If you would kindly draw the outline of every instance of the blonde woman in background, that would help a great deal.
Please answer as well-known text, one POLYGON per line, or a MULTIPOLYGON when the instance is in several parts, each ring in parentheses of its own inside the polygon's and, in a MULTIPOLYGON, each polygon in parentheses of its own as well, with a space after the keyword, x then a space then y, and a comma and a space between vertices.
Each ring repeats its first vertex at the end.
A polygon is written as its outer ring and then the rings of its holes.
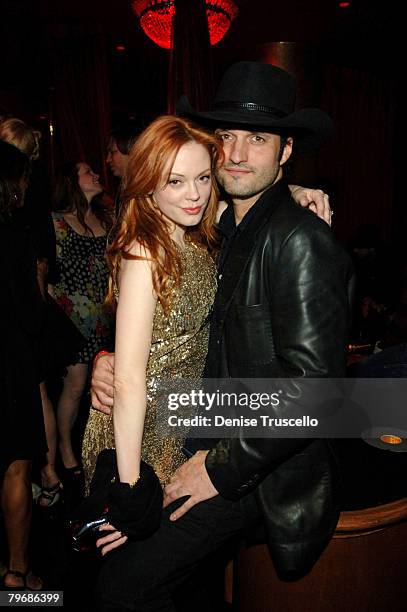
POLYGON ((4 589, 25 589, 40 590, 43 585, 43 580, 31 570, 29 559, 29 539, 32 510, 31 481, 31 466, 34 459, 43 455, 46 449, 45 431, 39 390, 38 349, 45 317, 45 301, 41 299, 36 277, 36 257, 25 228, 14 222, 14 212, 23 204, 29 166, 28 158, 15 147, 0 141, 0 284, 2 288, 2 299, 0 303, 0 332, 2 340, 0 355, 0 502, 7 541, 8 557, 2 556, 5 551, 1 550, 0 571, 4 589))
POLYGON ((24 202, 24 206, 15 211, 15 218, 19 225, 30 230, 30 236, 37 259, 37 277, 42 297, 47 303, 47 324, 41 343, 42 380, 40 387, 48 449, 46 461, 41 470, 41 492, 38 502, 41 507, 50 507, 60 500, 61 483, 55 468, 57 441, 57 431, 55 413, 44 382, 45 376, 50 376, 74 360, 83 340, 47 293, 48 271, 55 268, 55 234, 51 214, 51 192, 47 173, 38 162, 40 147, 41 133, 33 129, 20 119, 13 117, 0 122, 0 139, 14 146, 28 157, 30 164, 30 170, 24 202))

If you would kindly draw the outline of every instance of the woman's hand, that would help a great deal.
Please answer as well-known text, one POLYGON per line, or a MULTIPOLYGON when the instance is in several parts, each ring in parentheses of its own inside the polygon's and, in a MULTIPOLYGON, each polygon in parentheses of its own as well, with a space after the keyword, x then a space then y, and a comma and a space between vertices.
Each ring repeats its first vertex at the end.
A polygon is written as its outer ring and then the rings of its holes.
POLYGON ((313 189, 295 185, 289 185, 292 197, 296 203, 304 207, 308 208, 329 225, 331 225, 332 212, 329 203, 329 196, 320 189, 313 189))
POLYGON ((108 523, 107 523, 98 528, 100 532, 107 532, 107 535, 103 535, 97 539, 96 544, 97 547, 100 551, 102 556, 106 555, 110 551, 121 546, 127 542, 128 538, 119 531, 116 530, 116 528, 108 523))

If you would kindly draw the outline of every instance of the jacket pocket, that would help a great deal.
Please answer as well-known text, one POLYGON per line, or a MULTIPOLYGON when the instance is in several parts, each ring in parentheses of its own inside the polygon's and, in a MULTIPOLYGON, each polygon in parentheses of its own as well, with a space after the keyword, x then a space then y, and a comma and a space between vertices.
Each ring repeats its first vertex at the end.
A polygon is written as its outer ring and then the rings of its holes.
POLYGON ((271 326, 270 305, 268 304, 244 305, 236 305, 228 314, 228 321, 226 325, 226 339, 228 358, 229 363, 240 364, 260 365, 270 363, 275 357, 275 352, 271 326))

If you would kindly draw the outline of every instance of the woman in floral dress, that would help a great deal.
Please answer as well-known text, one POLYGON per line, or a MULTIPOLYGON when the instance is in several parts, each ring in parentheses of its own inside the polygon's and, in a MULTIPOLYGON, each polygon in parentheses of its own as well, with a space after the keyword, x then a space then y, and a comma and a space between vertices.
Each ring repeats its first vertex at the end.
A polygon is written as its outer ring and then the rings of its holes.
POLYGON ((74 454, 71 442, 71 431, 76 420, 80 403, 87 377, 89 363, 102 346, 106 346, 109 342, 111 327, 109 312, 104 303, 108 282, 108 271, 105 259, 106 235, 112 224, 111 211, 99 196, 103 190, 98 177, 85 162, 65 164, 58 169, 55 181, 53 222, 55 229, 57 245, 57 256, 55 280, 49 291, 86 339, 87 343, 79 355, 78 363, 68 367, 57 409, 57 419, 59 435, 59 448, 66 476, 77 478, 81 476, 81 468, 74 454))

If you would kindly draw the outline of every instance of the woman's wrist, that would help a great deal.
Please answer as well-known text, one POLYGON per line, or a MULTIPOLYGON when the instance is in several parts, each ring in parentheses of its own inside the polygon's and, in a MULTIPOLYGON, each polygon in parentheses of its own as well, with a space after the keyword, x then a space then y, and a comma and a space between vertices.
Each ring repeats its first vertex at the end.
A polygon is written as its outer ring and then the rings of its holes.
POLYGON ((140 474, 136 479, 131 482, 124 481, 120 481, 119 484, 127 486, 131 489, 134 489, 136 486, 140 479, 140 474))

